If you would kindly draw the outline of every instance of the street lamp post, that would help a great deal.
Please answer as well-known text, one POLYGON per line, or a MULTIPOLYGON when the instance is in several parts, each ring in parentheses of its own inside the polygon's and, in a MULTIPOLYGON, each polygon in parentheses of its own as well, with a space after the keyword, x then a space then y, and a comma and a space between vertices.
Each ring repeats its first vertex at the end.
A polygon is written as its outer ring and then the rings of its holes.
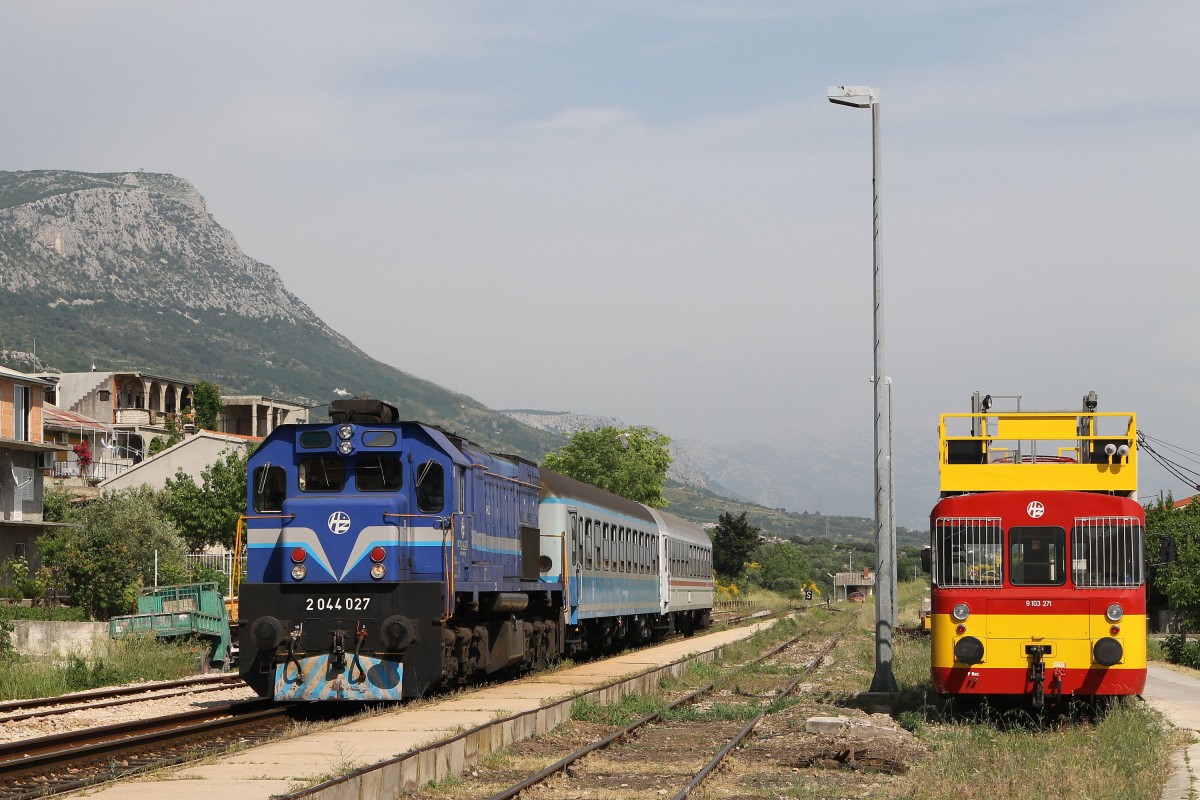
POLYGON ((893 631, 897 617, 896 541, 892 495, 893 486, 891 452, 890 384, 884 369, 884 315, 880 226, 881 165, 879 125, 879 98, 876 90, 866 86, 834 86, 828 88, 828 100, 835 104, 872 109, 873 187, 873 257, 874 401, 874 483, 877 561, 876 578, 876 667, 870 690, 880 692, 897 691, 897 686, 893 672, 893 631))

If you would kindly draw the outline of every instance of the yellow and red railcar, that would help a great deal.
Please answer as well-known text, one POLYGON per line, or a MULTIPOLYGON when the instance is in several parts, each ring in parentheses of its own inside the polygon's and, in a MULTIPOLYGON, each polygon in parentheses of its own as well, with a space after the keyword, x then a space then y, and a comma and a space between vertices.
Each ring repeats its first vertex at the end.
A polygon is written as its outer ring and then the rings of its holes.
POLYGON ((941 498, 931 513, 930 534, 932 685, 944 695, 1025 697, 1038 707, 1048 698, 1135 695, 1141 693, 1146 680, 1146 608, 1144 512, 1136 499, 1136 419, 1133 413, 1096 413, 1095 392, 1085 397, 1083 411, 1036 412, 1018 410, 991 412, 992 398, 975 395, 971 414, 942 414, 939 428, 941 498))

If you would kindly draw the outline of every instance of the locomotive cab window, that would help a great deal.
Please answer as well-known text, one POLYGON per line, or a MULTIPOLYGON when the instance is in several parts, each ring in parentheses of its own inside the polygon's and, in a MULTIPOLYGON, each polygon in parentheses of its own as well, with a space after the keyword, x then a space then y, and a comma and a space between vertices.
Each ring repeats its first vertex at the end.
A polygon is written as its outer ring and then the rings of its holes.
POLYGON ((434 514, 442 512, 445 504, 444 497, 444 486, 445 474, 443 466, 439 463, 431 459, 420 466, 416 476, 416 492, 418 509, 424 513, 434 514))
POLYGON ((402 460, 398 457, 375 454, 370 454, 359 458, 355 466, 355 483, 358 491, 371 492, 397 491, 402 488, 403 482, 402 460))
POLYGON ((327 455, 304 459, 299 462, 299 484, 301 491, 310 492, 339 492, 345 487, 345 469, 343 461, 339 457, 327 455))
POLYGON ((286 473, 282 467, 267 464, 254 470, 253 478, 254 494, 254 511, 260 513, 281 512, 286 495, 286 473))
POLYGON ((1062 585, 1066 576, 1065 563, 1065 531, 1059 527, 1013 527, 1009 534, 1009 560, 1010 580, 1015 585, 1062 585))

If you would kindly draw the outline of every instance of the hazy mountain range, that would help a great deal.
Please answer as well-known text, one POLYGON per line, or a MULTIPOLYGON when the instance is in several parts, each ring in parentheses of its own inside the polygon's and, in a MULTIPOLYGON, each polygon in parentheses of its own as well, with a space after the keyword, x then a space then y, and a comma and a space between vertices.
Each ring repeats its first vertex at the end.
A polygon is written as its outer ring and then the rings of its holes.
MULTIPOLYGON (((627 424, 619 420, 557 412, 498 412, 464 396, 371 358, 326 324, 284 285, 277 271, 242 252, 233 235, 213 220, 200 193, 187 181, 172 175, 139 172, 103 174, 50 170, 0 173, 0 362, 21 370, 135 370, 216 383, 229 394, 256 393, 320 406, 332 399, 335 387, 348 387, 395 404, 404 417, 432 422, 490 447, 536 459, 563 444, 563 436, 584 425, 627 424)), ((672 478, 680 483, 774 508, 851 516, 873 516, 871 431, 782 436, 772 441, 717 445, 688 438, 675 441, 672 478)), ((897 522, 920 529, 936 494, 935 443, 927 432, 895 432, 895 451, 913 456, 896 460, 897 522)))

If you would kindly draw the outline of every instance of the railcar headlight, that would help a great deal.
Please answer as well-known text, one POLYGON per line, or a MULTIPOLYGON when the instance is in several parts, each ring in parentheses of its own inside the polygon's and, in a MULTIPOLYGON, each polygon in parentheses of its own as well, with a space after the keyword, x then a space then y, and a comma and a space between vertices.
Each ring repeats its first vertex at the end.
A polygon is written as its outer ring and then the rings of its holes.
POLYGON ((538 565, 540 573, 548 573, 553 565, 552 559, 549 556, 541 555, 538 561, 538 565))
POLYGON ((377 580, 382 579, 386 573, 386 566, 382 563, 373 563, 370 570, 371 577, 377 580))
POLYGON ((958 603, 953 608, 951 614, 954 619, 959 622, 964 622, 970 615, 970 609, 966 603, 958 603))
POLYGON ((339 427, 337 431, 338 437, 343 440, 350 440, 353 436, 353 425, 346 424, 339 427))
POLYGON ((292 566, 291 571, 291 575, 294 580, 302 580, 306 577, 307 571, 307 567, 301 563, 297 563, 292 566))
POLYGON ((1123 609, 1121 605, 1117 603, 1113 603, 1107 607, 1105 615, 1108 620, 1113 623, 1119 622, 1123 617, 1123 609))
POLYGON ((337 448, 338 453, 344 456, 346 456, 352 453, 354 448, 352 442, 348 440, 343 440, 338 443, 337 448))

